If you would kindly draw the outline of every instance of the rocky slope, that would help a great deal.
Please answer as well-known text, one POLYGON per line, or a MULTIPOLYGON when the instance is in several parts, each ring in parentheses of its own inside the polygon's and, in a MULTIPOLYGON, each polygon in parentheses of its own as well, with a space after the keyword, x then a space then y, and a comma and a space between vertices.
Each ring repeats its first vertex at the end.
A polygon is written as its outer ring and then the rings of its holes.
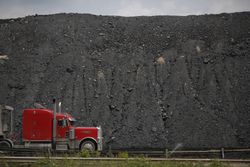
POLYGON ((83 14, 61 14, 42 16, 31 16, 23 18, 4 20, 0 20, 0 103, 15 106, 15 130, 18 134, 21 127, 21 112, 23 108, 31 107, 35 101, 51 108, 52 99, 56 98, 62 101, 64 110, 73 114, 78 120, 79 125, 89 126, 100 125, 104 128, 105 143, 112 137, 116 137, 112 143, 113 148, 172 148, 181 143, 183 148, 188 148, 249 147, 250 139, 250 12, 241 13, 182 17, 172 16, 138 17, 128 17, 99 16, 83 14))

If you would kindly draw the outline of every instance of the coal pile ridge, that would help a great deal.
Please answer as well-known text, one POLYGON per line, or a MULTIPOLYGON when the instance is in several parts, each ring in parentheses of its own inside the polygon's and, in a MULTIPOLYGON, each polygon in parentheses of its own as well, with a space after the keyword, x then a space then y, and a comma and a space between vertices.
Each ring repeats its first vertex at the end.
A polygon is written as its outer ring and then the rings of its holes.
POLYGON ((62 14, 39 16, 32 16, 16 19, 0 20, 0 103, 11 105, 15 108, 15 131, 20 134, 22 109, 32 107, 35 101, 51 108, 52 99, 56 98, 63 102, 63 110, 72 114, 78 119, 78 125, 87 126, 102 125, 106 146, 111 137, 115 137, 112 143, 112 148, 173 148, 180 144, 185 149, 196 149, 230 147, 250 147, 250 12, 238 13, 214 15, 190 16, 121 17, 111 16, 98 16, 86 14, 62 14))

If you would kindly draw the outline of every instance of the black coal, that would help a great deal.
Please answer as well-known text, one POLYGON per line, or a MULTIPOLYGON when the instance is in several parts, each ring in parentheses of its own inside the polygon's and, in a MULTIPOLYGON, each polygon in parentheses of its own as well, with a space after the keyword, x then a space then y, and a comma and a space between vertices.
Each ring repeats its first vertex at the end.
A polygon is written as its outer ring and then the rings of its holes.
POLYGON ((73 114, 78 120, 78 125, 85 126, 102 126, 106 143, 111 143, 113 148, 167 148, 172 149, 179 145, 185 148, 194 149, 228 147, 249 147, 250 137, 250 12, 239 13, 182 17, 172 16, 133 17, 98 16, 83 14, 61 14, 42 16, 32 16, 16 19, 0 20, 0 103, 10 105, 15 108, 15 130, 18 137, 21 129, 21 116, 23 108, 32 107, 35 101, 52 109, 52 99, 56 98, 62 102, 63 111, 73 114))

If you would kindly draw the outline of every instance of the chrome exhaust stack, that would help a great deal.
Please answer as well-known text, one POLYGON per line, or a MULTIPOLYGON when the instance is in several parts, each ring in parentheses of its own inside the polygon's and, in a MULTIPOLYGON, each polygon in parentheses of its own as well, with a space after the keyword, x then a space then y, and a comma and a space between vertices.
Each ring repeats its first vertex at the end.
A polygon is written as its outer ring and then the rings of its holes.
POLYGON ((58 105, 58 113, 62 113, 62 102, 59 102, 58 105))
POLYGON ((58 108, 58 113, 61 113, 61 107, 62 103, 60 102, 59 101, 58 108))
POLYGON ((53 111, 53 120, 52 129, 53 127, 52 132, 52 149, 55 150, 56 150, 56 128, 57 124, 56 117, 57 110, 56 112, 57 108, 56 101, 57 100, 53 99, 54 110, 53 111))

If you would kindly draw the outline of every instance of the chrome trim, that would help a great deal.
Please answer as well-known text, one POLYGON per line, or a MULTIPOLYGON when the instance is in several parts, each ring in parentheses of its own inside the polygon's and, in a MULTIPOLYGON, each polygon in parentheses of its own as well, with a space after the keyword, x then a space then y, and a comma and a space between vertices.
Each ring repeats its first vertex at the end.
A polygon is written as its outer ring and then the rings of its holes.
POLYGON ((24 139, 21 141, 26 142, 42 142, 40 143, 45 142, 51 142, 51 140, 32 140, 24 139))

